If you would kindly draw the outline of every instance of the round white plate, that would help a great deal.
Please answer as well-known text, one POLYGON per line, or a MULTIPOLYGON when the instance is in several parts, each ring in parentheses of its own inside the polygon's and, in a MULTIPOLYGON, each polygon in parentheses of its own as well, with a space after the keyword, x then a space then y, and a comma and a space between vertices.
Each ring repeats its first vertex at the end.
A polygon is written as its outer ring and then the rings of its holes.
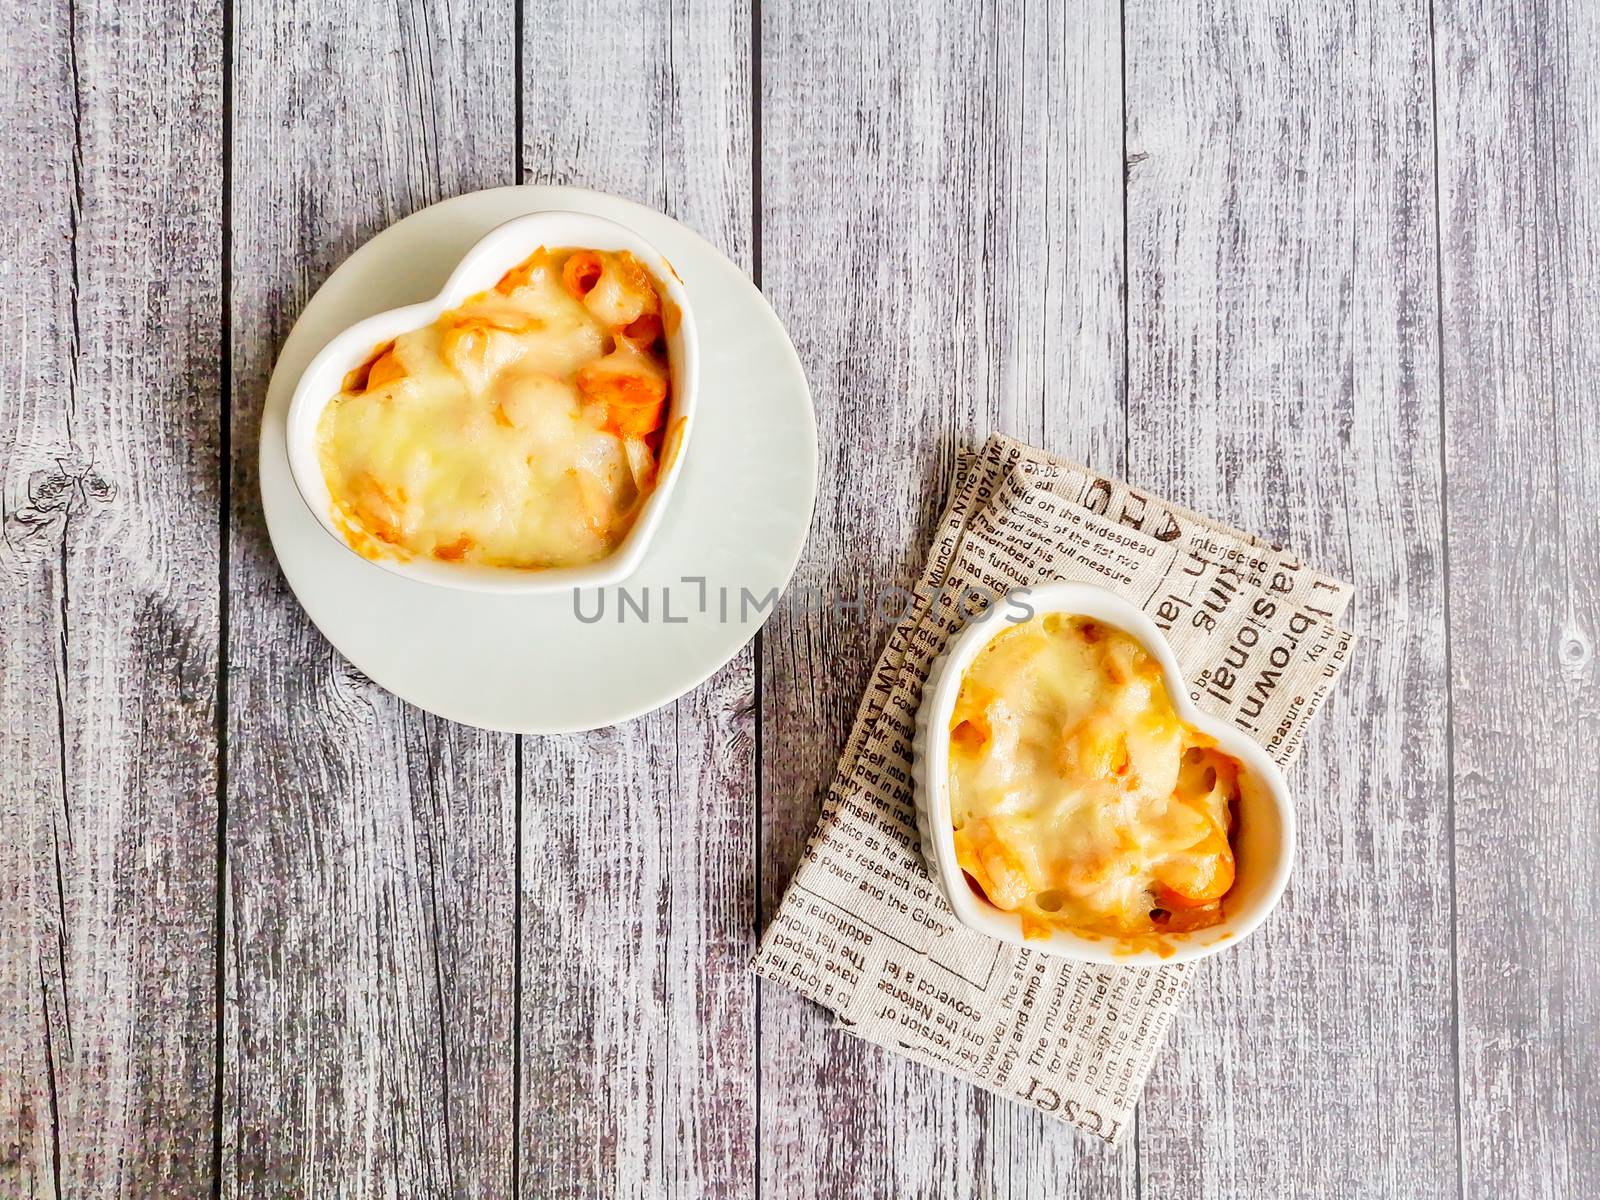
POLYGON ((335 271, 308 304, 283 346, 267 392, 260 443, 261 490, 270 539, 289 584, 317 627, 358 668, 395 695, 447 719, 496 730, 532 734, 588 730, 639 716, 686 693, 726 663, 759 629, 791 575, 805 540, 816 492, 817 434, 809 390, 793 345, 765 300, 742 272, 703 239, 669 217, 615 197, 559 187, 506 187, 456 197, 415 213, 376 236, 335 271), (501 596, 434 587, 398 577, 360 558, 330 536, 305 505, 290 475, 285 446, 287 406, 303 369, 334 334, 373 313, 433 296, 466 250, 493 227, 515 216, 550 208, 592 212, 634 228, 666 254, 687 286, 698 326, 702 358, 699 409, 676 492, 640 570, 618 587, 532 596, 501 596))

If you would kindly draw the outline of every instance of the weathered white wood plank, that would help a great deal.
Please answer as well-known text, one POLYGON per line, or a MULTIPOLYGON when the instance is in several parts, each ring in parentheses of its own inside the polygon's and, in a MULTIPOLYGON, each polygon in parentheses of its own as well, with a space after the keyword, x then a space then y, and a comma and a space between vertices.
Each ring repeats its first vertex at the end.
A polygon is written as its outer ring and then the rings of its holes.
MULTIPOLYGON (((1306 10, 1290 21, 1200 1, 1128 8, 1133 478, 1289 541, 1355 580, 1365 647, 1305 753, 1301 875, 1273 929, 1205 973, 1152 1084, 1140 1133, 1144 1194, 1455 1191, 1448 788, 1429 66, 1438 76, 1450 573, 1464 1191, 1556 1197, 1596 1192, 1596 955, 1581 931, 1596 905, 1600 455, 1595 438, 1597 93, 1593 13, 1493 3, 1440 5, 1433 64, 1421 8, 1306 10)), ((240 8, 236 73, 225 1172, 227 1194, 509 1191, 519 1138, 524 1195, 817 1193, 1131 1194, 1134 1168, 1031 1115, 843 1038, 779 988, 762 990, 762 1097, 754 1095, 755 1000, 742 972, 754 905, 752 656, 673 709, 603 735, 528 744, 522 829, 515 828, 511 741, 432 722, 374 689, 311 632, 272 566, 254 495, 255 422, 275 347, 313 286, 362 238, 423 202, 512 177, 511 7, 454 12, 240 8), (524 838, 521 1131, 512 1122, 514 837, 524 838)), ((0 14, 0 153, 16 186, 0 204, 0 523, 0 825, 0 1006, 0 1194, 205 1194, 210 1188, 220 286, 221 12, 23 5, 0 14)), ((1108 5, 859 12, 810 4, 763 10, 764 278, 814 378, 825 453, 818 531, 798 582, 849 591, 911 577, 955 435, 1000 426, 1115 471, 1123 465, 1119 13, 1108 5)), ((681 2, 575 15, 529 2, 524 19, 528 174, 627 193, 681 215, 749 264, 749 8, 681 2), (619 30, 639 48, 623 84, 588 48, 619 30)), ((769 912, 799 852, 883 630, 790 601, 762 653, 763 906, 769 912)))
POLYGON ((1436 12, 1453 719, 1453 761, 1464 1195, 1554 1198, 1600 1195, 1600 941, 1592 934, 1600 896, 1600 687, 1600 367, 1600 76, 1600 11, 1591 5, 1486 3, 1441 3, 1436 12))
POLYGON ((1130 478, 1198 509, 1287 541, 1317 565, 1356 583, 1352 620, 1365 639, 1293 771, 1301 824, 1297 872, 1280 913, 1244 947, 1204 963, 1145 1096, 1140 1131, 1144 1190, 1154 1196, 1324 1195, 1454 1196, 1456 1169, 1446 746, 1446 695, 1428 14, 1425 4, 1282 7, 1195 0, 1128 6, 1130 478))
POLYGON ((524 813, 522 1194, 530 1196, 729 1196, 754 1194, 754 986, 745 969, 755 908, 752 854, 754 735, 749 655, 744 655, 702 689, 664 712, 594 735, 524 741, 524 813))
POLYGON ((44 4, 10 7, 0 19, 0 50, 12 65, 0 78, 0 144, 8 177, 31 179, 31 187, 6 189, 0 226, 0 310, 6 350, 0 361, 0 594, 7 633, 0 651, 0 692, 6 717, 0 725, 0 826, 9 832, 0 839, 0 1068, 0 1186, 20 1197, 55 1197, 54 1165, 61 1138, 56 1095, 56 1031, 61 1029, 67 979, 65 881, 57 882, 53 862, 67 834, 65 732, 57 681, 63 673, 66 508, 75 490, 54 459, 74 453, 66 424, 72 357, 75 103, 65 19, 49 19, 44 4))
POLYGON ((359 243, 398 217, 444 196, 514 178, 514 13, 509 3, 447 11, 427 7, 246 3, 235 10, 233 145, 233 514, 231 554, 223 1192, 230 1196, 507 1194, 513 1173, 515 830, 514 740, 429 719, 386 694, 345 663, 314 630, 275 570, 259 511, 255 462, 260 406, 275 350, 314 287, 359 243))
POLYGON ((0 712, 0 1177, 0 1194, 32 1197, 210 1194, 213 1085, 219 460, 219 210, 222 154, 214 114, 220 93, 220 8, 22 4, 0 14, 0 157, 8 182, 0 227, 0 523, 0 712))
MULTIPOLYGON (((1119 9, 1112 3, 1064 6, 899 3, 886 9, 815 3, 762 7, 762 280, 811 373, 823 449, 817 520, 792 593, 770 625, 763 652, 763 914, 770 916, 810 830, 886 628, 856 610, 803 603, 806 590, 851 597, 915 579, 959 438, 976 439, 999 427, 1116 471, 1123 451, 1122 212, 1119 9)), ((1081 1142, 1064 1126, 832 1030, 830 1017, 779 987, 762 985, 762 1194, 773 1196, 994 1195, 1134 1195, 1134 1157, 1081 1142)))
MULTIPOLYGON (((523 740, 521 1196, 753 1196, 755 1177, 755 990, 748 967, 755 913, 753 653, 749 650, 679 703, 617 728, 583 736, 523 740)), ((524 14, 524 140, 528 182, 586 185, 636 199, 683 220, 742 265, 750 260, 750 12, 743 0, 640 0, 596 7, 529 5, 524 14)))

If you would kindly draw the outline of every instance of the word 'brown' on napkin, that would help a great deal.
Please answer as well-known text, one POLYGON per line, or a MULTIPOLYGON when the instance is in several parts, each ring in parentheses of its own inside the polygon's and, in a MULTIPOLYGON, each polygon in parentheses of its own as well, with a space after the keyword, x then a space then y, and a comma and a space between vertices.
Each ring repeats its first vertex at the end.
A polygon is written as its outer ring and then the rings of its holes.
POLYGON ((1319 574, 1282 549, 1001 435, 993 435, 978 453, 964 453, 922 579, 877 664, 816 829, 753 962, 753 969, 834 1011, 846 1031, 1016 1099, 1114 1143, 1122 1135, 1190 973, 1189 965, 1109 967, 1081 964, 991 940, 960 925, 922 860, 913 808, 909 759, 915 714, 929 667, 967 617, 959 597, 974 591, 994 595, 1056 579, 1100 584, 1139 604, 1165 631, 1199 706, 1250 733, 1282 767, 1296 756, 1307 725, 1347 663, 1354 636, 1336 625, 1350 599, 1350 586, 1319 574))

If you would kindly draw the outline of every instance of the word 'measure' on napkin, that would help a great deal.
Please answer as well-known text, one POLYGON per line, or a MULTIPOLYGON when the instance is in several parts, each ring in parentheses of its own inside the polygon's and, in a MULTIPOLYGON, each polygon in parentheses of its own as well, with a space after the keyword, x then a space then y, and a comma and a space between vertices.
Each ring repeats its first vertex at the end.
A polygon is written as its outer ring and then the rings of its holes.
POLYGON ((1348 585, 1318 574, 1279 548, 997 434, 978 452, 964 454, 925 571, 872 676, 816 830, 758 951, 753 968, 834 1011, 848 1032, 1022 1101, 1113 1142, 1122 1134, 1190 974, 1190 965, 1107 967, 1077 963, 987 939, 959 924, 922 860, 914 813, 909 770, 914 719, 926 673, 969 613, 964 597, 995 595, 1056 579, 1100 584, 1138 603, 1166 632, 1198 705, 1253 735, 1281 767, 1295 758, 1307 725, 1347 662, 1354 636, 1336 625, 1351 597, 1348 585))

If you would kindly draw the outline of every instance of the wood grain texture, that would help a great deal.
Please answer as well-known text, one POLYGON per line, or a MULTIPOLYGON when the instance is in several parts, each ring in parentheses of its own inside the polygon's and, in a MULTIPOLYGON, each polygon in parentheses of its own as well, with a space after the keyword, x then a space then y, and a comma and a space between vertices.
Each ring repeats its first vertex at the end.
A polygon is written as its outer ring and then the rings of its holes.
MULTIPOLYGON (((717 675, 678 703, 638 720, 590 735, 523 739, 521 1196, 753 1196, 756 1143, 755 983, 747 968, 755 920, 754 651, 747 649, 717 675)), ((751 246, 750 11, 743 2, 630 1, 600 6, 529 6, 524 17, 524 143, 528 182, 576 184, 625 195, 685 221, 736 262, 748 266, 751 246), (595 48, 617 45, 593 67, 595 48)))
POLYGON ((1567 1196, 1600 1194, 1600 942, 1585 932, 1600 899, 1600 400, 1599 14, 1570 0, 1280 6, 1217 1, 854 5, 737 0, 162 6, 21 0, 0 12, 0 339, 0 1185, 0 1197, 400 1195, 1567 1196), (866 595, 915 575, 957 446, 998 427, 1287 542, 1356 584, 1360 649, 1300 760, 1301 864, 1284 909, 1246 948, 1205 965, 1148 1088, 1135 1139, 1110 1152, 1045 1119, 831 1030, 828 1016, 745 972, 754 932, 788 880, 887 627, 809 596, 866 595), (352 248, 418 206, 519 176, 627 194, 684 220, 757 275, 793 335, 815 391, 823 455, 815 530, 792 590, 760 641, 678 705, 597 735, 523 741, 439 723, 381 692, 314 632, 274 567, 257 501, 256 432, 271 360, 303 302, 352 248), (221 1130, 213 1128, 218 1003, 222 1014, 221 1130), (218 836, 227 866, 218 941, 218 836))
POLYGON ((232 214, 233 521, 231 530, 223 1194, 230 1196, 507 1194, 513 1173, 515 788, 514 739, 447 724, 412 711, 355 671, 317 634, 275 570, 259 510, 255 464, 259 414, 272 359, 293 318, 330 269, 381 227, 442 196, 511 180, 514 170, 513 10, 509 3, 453 12, 421 6, 241 4, 235 11, 232 214))
MULTIPOLYGON (((822 453, 817 516, 795 586, 763 636, 763 914, 771 916, 813 823, 887 627, 830 600, 908 584, 918 573, 960 437, 975 442, 995 426, 1117 470, 1123 445, 1119 9, 1113 4, 1058 6, 905 4, 871 10, 830 4, 765 5, 762 12, 762 281, 811 375, 822 453)), ((832 1030, 830 1016, 778 987, 762 985, 762 1194, 773 1196, 981 1195, 986 1196, 1134 1195, 1133 1154, 1105 1155, 1053 1121, 832 1030)))
POLYGON ((1600 233, 1600 87, 1592 66, 1600 50, 1600 13, 1591 5, 1442 4, 1436 14, 1452 678, 1455 845, 1464 1195, 1556 1198, 1600 1193, 1600 942, 1591 931, 1600 893, 1600 672, 1600 395, 1600 266, 1595 249, 1600 233))
POLYGON ((0 51, 7 61, 0 124, 8 180, 0 284, 6 351, 0 358, 0 610, 7 616, 0 646, 0 843, 0 1191, 9 1196, 206 1195, 210 1189, 216 869, 214 708, 218 651, 218 433, 219 261, 214 219, 220 195, 219 60, 220 9, 139 5, 10 6, 0 21, 0 51))
POLYGON ((754 755, 751 663, 746 656, 664 713, 593 735, 525 741, 524 865, 522 1194, 530 1196, 733 1196, 754 1194, 754 992, 746 967, 755 908, 751 848, 754 755))
POLYGON ((71 30, 39 5, 9 7, 0 18, 0 51, 16 66, 0 75, 0 145, 8 177, 34 179, 31 189, 6 189, 2 197, 0 303, 6 350, 0 361, 0 606, 8 629, 0 655, 0 748, 4 785, 0 790, 0 879, 0 1190, 21 1197, 55 1197, 61 1130, 57 1105, 56 1038, 66 1056, 64 994, 68 978, 65 879, 56 879, 55 861, 68 832, 65 714, 61 704, 66 624, 66 510, 75 490, 54 459, 74 455, 66 420, 73 364, 73 230, 75 226, 75 91, 66 50, 71 30), (29 44, 50 43, 49 53, 23 53, 29 44))
POLYGON ((1364 638, 1292 773, 1301 818, 1297 872, 1281 911, 1244 947, 1204 963, 1142 1103, 1141 1170, 1149 1195, 1248 1196, 1284 1187, 1305 1195, 1454 1196, 1456 1169, 1446 745, 1446 689, 1428 20, 1424 5, 1330 5, 1298 10, 1199 1, 1128 6, 1130 479, 1200 510, 1280 539, 1356 588, 1350 622, 1364 638))

